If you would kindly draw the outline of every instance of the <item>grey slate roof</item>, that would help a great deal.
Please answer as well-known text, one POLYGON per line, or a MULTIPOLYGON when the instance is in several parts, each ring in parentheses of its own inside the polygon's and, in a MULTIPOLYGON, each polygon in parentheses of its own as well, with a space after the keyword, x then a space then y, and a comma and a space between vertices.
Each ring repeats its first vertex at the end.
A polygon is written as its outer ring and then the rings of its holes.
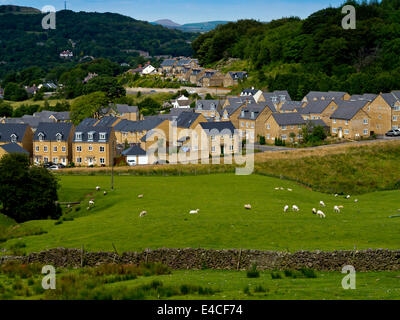
POLYGON ((127 132, 137 132, 148 131, 155 128, 165 120, 157 116, 154 117, 145 119, 146 120, 133 121, 122 119, 118 124, 114 126, 114 130, 116 131, 127 132))
POLYGON ((142 155, 146 155, 146 151, 141 148, 140 146, 136 145, 135 145, 123 151, 122 154, 122 155, 127 156, 133 156, 142 155))
POLYGON ((256 94, 259 90, 251 88, 246 88, 248 89, 244 89, 241 93, 241 95, 250 95, 252 96, 256 94))
POLYGON ((196 103, 196 110, 216 110, 219 108, 220 104, 220 100, 198 100, 196 103))
POLYGON ((90 118, 86 118, 78 125, 81 126, 93 126, 97 123, 98 119, 90 118))
POLYGON ((352 95, 349 100, 353 101, 356 100, 361 100, 370 101, 370 102, 374 100, 375 98, 376 100, 377 95, 375 94, 364 94, 362 95, 352 95))
POLYGON ((305 124, 306 122, 303 118, 299 113, 294 112, 292 113, 273 113, 272 116, 279 126, 299 125, 305 124))
POLYGON ((70 112, 66 111, 67 112, 58 112, 45 110, 43 111, 34 113, 33 116, 36 117, 44 119, 44 118, 48 118, 51 116, 55 117, 57 120, 66 121, 70 120, 70 112))
POLYGON ((161 65, 161 67, 172 67, 176 62, 176 60, 174 59, 167 59, 163 61, 161 65))
POLYGON ((242 71, 234 72, 230 71, 232 72, 228 72, 228 74, 233 80, 237 80, 247 78, 248 75, 247 72, 242 71))
POLYGON ((278 103, 284 101, 290 101, 291 99, 290 95, 289 95, 288 91, 284 90, 284 91, 265 92, 262 94, 266 101, 271 101, 274 103, 278 103))
POLYGON ((235 131, 235 127, 233 126, 232 122, 228 121, 225 121, 221 122, 204 122, 198 124, 206 131, 207 135, 208 135, 226 134, 228 132, 233 135, 235 131))
MULTIPOLYGON (((116 112, 119 114, 133 113, 137 113, 139 110, 137 106, 132 106, 125 104, 116 104, 115 107, 116 112)), ((105 114, 109 112, 114 106, 111 103, 110 106, 111 107, 102 109, 102 113, 105 114)))
POLYGON ((228 98, 228 99, 230 106, 236 105, 240 105, 238 106, 245 104, 246 102, 251 103, 255 103, 255 100, 253 96, 249 96, 245 97, 236 97, 228 98))
POLYGON ((79 125, 76 129, 73 141, 76 142, 89 142, 88 135, 89 133, 93 133, 93 142, 107 142, 109 141, 112 130, 112 128, 111 127, 107 127, 95 126, 96 127, 91 126, 87 126, 79 125), (82 136, 82 140, 76 140, 76 134, 81 132, 82 136), (105 133, 106 135, 105 140, 100 140, 100 133, 105 133))
POLYGON ((7 123, 5 124, 0 124, 0 142, 11 142, 11 137, 12 135, 16 135, 16 142, 21 143, 26 131, 28 127, 28 124, 15 124, 7 123))
POLYGON ((400 91, 394 91, 390 93, 384 93, 383 92, 382 97, 392 108, 398 100, 399 102, 400 100, 400 91))
POLYGON ((36 131, 33 139, 34 141, 38 141, 39 139, 39 135, 43 134, 43 140, 46 141, 57 141, 57 138, 60 133, 61 137, 61 141, 67 141, 73 127, 72 123, 40 123, 36 131))
POLYGON ((268 101, 266 102, 254 103, 250 103, 243 107, 239 116, 240 119, 244 119, 253 120, 258 118, 258 117, 265 108, 269 108, 271 112, 276 112, 276 109, 272 102, 268 101), (252 115, 253 112, 253 117, 252 115))
POLYGON ((119 118, 110 116, 108 116, 100 119, 98 123, 97 122, 96 127, 98 126, 102 127, 107 126, 112 127, 114 123, 118 120, 119 120, 119 118))
POLYGON ((186 112, 182 112, 178 117, 176 120, 177 120, 177 127, 184 128, 189 128, 197 119, 200 115, 199 113, 186 112))
POLYGON ((315 91, 311 91, 304 97, 309 101, 316 99, 320 99, 323 97, 328 100, 338 100, 343 99, 343 96, 347 93, 345 92, 337 92, 333 91, 323 92, 315 91))
POLYGON ((29 155, 29 152, 16 143, 10 143, 8 144, 0 145, 0 148, 4 149, 7 153, 22 153, 28 155, 29 155))
POLYGON ((360 100, 354 101, 347 101, 341 100, 343 101, 337 101, 335 102, 339 105, 336 111, 332 114, 330 118, 333 119, 337 119, 350 120, 369 102, 367 101, 360 100))
POLYGON ((301 110, 301 108, 303 104, 303 102, 299 101, 285 101, 282 105, 280 110, 283 111, 290 111, 301 110))
POLYGON ((325 128, 326 128, 330 127, 321 119, 316 119, 312 120, 307 120, 308 123, 312 123, 310 124, 314 127, 317 126, 321 126, 325 128))
POLYGON ((332 101, 333 100, 320 100, 314 101, 312 100, 303 108, 297 111, 302 114, 319 114, 323 112, 328 106, 332 101))

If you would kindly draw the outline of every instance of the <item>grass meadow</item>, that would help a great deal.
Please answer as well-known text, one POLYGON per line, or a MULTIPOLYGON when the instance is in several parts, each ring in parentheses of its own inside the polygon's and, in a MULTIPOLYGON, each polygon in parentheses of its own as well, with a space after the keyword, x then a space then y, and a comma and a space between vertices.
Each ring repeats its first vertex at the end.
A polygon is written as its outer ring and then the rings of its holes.
POLYGON ((161 248, 202 248, 225 249, 237 248, 286 251, 309 250, 328 250, 381 248, 398 249, 400 241, 400 219, 388 217, 398 214, 400 191, 384 191, 355 196, 350 198, 315 192, 296 183, 260 175, 238 176, 231 173, 193 176, 116 176, 114 180, 115 190, 110 192, 110 176, 61 176, 60 200, 69 202, 82 201, 81 205, 66 213, 64 221, 56 222, 52 220, 32 221, 17 225, 2 217, 0 221, 10 233, 9 240, 0 244, 5 252, 17 248, 27 253, 58 247, 80 248, 83 244, 88 251, 113 251, 113 243, 119 252, 161 248), (327 219, 319 218, 311 213, 313 207, 324 210, 327 219), (290 206, 296 204, 301 212, 282 212, 286 204, 290 206), (333 205, 344 205, 341 214, 333 212, 333 205), (96 206, 88 211, 88 200, 93 198, 96 206), (198 215, 190 215, 189 210, 201 209, 198 215), (252 210, 244 210, 244 204, 252 204, 252 210), (139 214, 144 210, 149 213, 140 219, 139 214), (326 209, 319 206, 321 199, 326 203, 326 209), (95 192, 96 185, 101 186, 102 191, 95 192), (102 190, 108 190, 108 194, 104 197, 102 190), (145 195, 142 199, 137 198, 139 194, 145 195), (274 190, 280 186, 285 190, 274 190))

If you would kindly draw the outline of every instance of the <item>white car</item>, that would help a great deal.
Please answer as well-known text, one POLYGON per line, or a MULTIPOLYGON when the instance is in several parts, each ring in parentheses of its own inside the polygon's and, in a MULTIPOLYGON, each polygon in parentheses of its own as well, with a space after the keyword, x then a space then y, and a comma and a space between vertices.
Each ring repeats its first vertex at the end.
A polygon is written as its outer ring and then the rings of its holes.
POLYGON ((48 169, 51 170, 59 170, 59 166, 55 165, 50 166, 48 169))

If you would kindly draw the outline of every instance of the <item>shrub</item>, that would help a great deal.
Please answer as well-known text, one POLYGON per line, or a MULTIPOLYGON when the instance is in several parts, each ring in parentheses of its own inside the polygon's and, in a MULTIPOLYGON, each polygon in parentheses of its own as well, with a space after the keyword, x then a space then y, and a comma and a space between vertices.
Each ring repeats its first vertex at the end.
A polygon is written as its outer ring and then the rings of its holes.
POLYGON ((317 274, 316 273, 313 269, 305 268, 301 268, 300 271, 306 278, 317 278, 317 274))
POLYGON ((277 272, 272 272, 271 274, 271 278, 274 279, 282 279, 282 277, 281 273, 277 272))
POLYGON ((258 285, 254 288, 254 292, 257 293, 264 293, 268 291, 267 289, 260 285, 258 285))
POLYGON ((260 274, 257 270, 257 266, 256 263, 254 263, 251 268, 247 271, 247 277, 250 278, 257 278, 261 275, 260 274))
POLYGON ((252 295, 250 289, 251 288, 247 285, 243 290, 244 294, 251 296, 252 295))

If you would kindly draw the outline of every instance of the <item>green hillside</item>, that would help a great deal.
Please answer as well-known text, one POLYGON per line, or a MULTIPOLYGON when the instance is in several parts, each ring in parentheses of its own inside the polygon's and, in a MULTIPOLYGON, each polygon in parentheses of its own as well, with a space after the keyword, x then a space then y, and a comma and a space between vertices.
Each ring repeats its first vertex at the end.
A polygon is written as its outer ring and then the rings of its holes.
POLYGON ((46 70, 62 65, 67 65, 81 61, 85 57, 106 58, 119 63, 128 62, 130 57, 140 55, 133 50, 147 51, 151 55, 192 55, 192 50, 188 42, 192 39, 193 34, 165 28, 118 14, 108 13, 95 13, 64 11, 58 11, 56 18, 56 30, 42 30, 42 22, 43 14, 25 15, 10 13, 2 15, 0 22, 1 33, 0 38, 0 79, 8 72, 21 70, 33 66, 38 66, 46 70), (74 58, 70 60, 61 59, 59 53, 65 50, 71 50, 74 54, 74 58))
POLYGON ((198 37, 193 43, 193 48, 201 63, 211 65, 229 58, 238 58, 249 62, 250 79, 246 86, 251 84, 261 87, 267 87, 271 90, 288 89, 293 98, 300 99, 311 90, 337 90, 358 93, 368 92, 373 93, 385 92, 400 88, 400 61, 398 57, 400 53, 400 1, 396 0, 362 2, 362 4, 348 2, 356 7, 357 24, 355 30, 344 30, 341 25, 344 16, 341 12, 341 8, 328 8, 314 13, 304 20, 295 17, 285 18, 267 23, 263 23, 252 20, 244 20, 219 26, 214 30, 198 37))

